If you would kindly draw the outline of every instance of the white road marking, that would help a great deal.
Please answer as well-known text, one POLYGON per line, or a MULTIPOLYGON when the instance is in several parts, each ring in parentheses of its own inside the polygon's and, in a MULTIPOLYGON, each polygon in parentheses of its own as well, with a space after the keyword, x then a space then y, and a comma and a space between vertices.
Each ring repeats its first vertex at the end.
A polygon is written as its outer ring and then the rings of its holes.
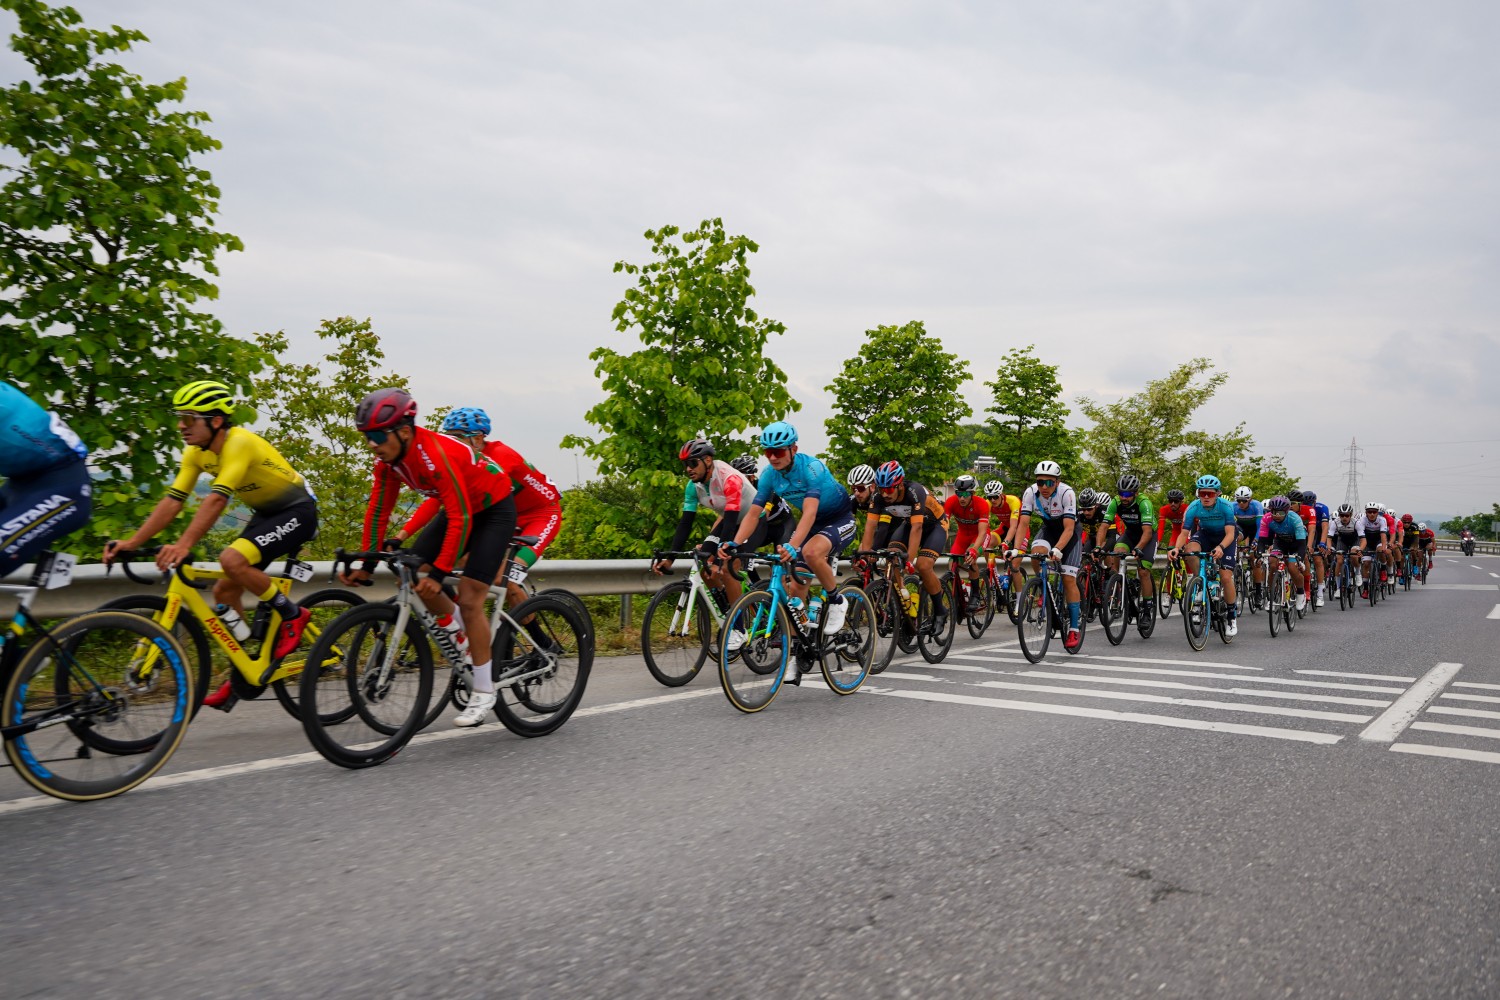
POLYGON ((1486 617, 1490 620, 1500 620, 1500 604, 1497 604, 1486 617))
POLYGON ((1426 714, 1439 714, 1492 719, 1500 719, 1500 712, 1485 710, 1461 708, 1438 705, 1433 705, 1426 710, 1426 714))
MULTIPOLYGON (((957 672, 974 673, 987 673, 991 674, 999 672, 988 668, 965 664, 957 664, 946 661, 935 664, 922 662, 921 666, 925 669, 946 670, 957 672)), ((892 664, 892 666, 915 666, 921 661, 910 661, 902 664, 892 664)), ((885 676, 884 673, 876 676, 885 676)))
POLYGON ((1493 684, 1477 682, 1454 682, 1451 687, 1500 691, 1500 684, 1493 684))
POLYGON ((1454 700, 1479 702, 1500 704, 1500 697, 1464 694, 1456 693, 1444 693, 1441 697, 1446 700, 1454 700))
POLYGON ((1500 739, 1500 729, 1489 727, 1481 727, 1418 721, 1411 724, 1411 729, 1417 730, 1500 739))
POLYGON ((1390 699, 1368 699, 1276 690, 1237 688, 1225 688, 1179 682, 1126 678, 1084 677, 1074 674, 1063 674, 1040 671, 1022 671, 1012 676, 1067 680, 1088 683, 1181 690, 1195 690, 1279 700, 1292 700, 1325 703, 1360 705, 1382 708, 1390 704, 1390 699))
POLYGON ((1500 579, 1500 573, 1490 572, 1489 575, 1494 578, 1500 579))
MULTIPOLYGON (((1476 564, 1470 564, 1472 568, 1478 569, 1482 570, 1482 567, 1476 564)), ((1492 576, 1496 574, 1491 574, 1492 576)))
MULTIPOLYGON (((241 775, 267 772, 325 760, 317 751, 236 763, 155 777, 126 794, 132 797, 145 793, 241 775)), ((663 695, 578 709, 571 718, 607 714, 723 693, 717 688, 703 688, 697 690, 663 695)), ((450 729, 419 734, 412 739, 403 753, 414 746, 500 731, 498 725, 487 725, 468 729, 450 729)), ((74 804, 47 796, 31 796, 0 802, 0 816, 39 809, 74 804)))
POLYGON ((1075 668, 1086 670, 1153 674, 1170 676, 1225 679, 1246 683, 1285 685, 1381 693, 1400 694, 1403 689, 1399 688, 1349 684, 1334 682, 1308 681, 1262 677, 1252 677, 1166 669, 1096 666, 1088 664, 1077 664, 1075 668))
POLYGON ((890 679, 898 680, 921 681, 943 683, 953 683, 946 678, 935 677, 927 675, 893 672, 889 670, 879 675, 882 680, 890 679))
POLYGON ((1336 744, 1343 737, 1334 734, 1164 716, 1082 707, 986 698, 945 692, 889 690, 871 692, 890 697, 1094 719, 1144 724, 1203 731, 1248 735, 1326 745, 1336 744))
POLYGON ((1389 747, 1390 751, 1421 755, 1443 757, 1490 763, 1500 763, 1500 753, 1432 745, 1396 743, 1389 747))
POLYGON ((1438 664, 1397 698, 1392 705, 1360 733, 1361 740, 1392 743, 1436 698, 1462 667, 1461 663, 1444 662, 1438 664))
MULTIPOLYGON (((1154 658, 1077 653, 1069 659, 1096 659, 1110 661, 1131 662, 1161 665, 1175 665, 1204 668, 1209 667, 1237 670, 1262 671, 1261 667, 1247 666, 1203 660, 1158 659, 1154 658)), ((964 652, 952 652, 949 657, 960 657, 999 662, 1016 662, 1012 659, 990 656, 977 656, 964 652)))
POLYGON ((1407 683, 1414 682, 1417 678, 1413 677, 1332 671, 1310 670, 1293 670, 1294 674, 1313 676, 1325 676, 1407 683))
POLYGON ((971 684, 976 687, 1035 691, 1043 693, 1071 695, 1094 698, 1173 705, 1260 714, 1356 723, 1369 721, 1372 716, 1260 705, 1175 697, 1137 692, 1133 693, 998 681, 987 681, 971 684))
POLYGON ((1426 589, 1431 590, 1474 591, 1495 591, 1500 585, 1492 584, 1433 583, 1426 585, 1426 589))

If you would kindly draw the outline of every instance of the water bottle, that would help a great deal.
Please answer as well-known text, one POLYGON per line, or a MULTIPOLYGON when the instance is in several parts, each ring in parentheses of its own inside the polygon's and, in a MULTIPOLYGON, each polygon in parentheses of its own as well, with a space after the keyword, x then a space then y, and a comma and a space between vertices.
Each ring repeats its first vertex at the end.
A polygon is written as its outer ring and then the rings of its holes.
POLYGON ((466 662, 470 662, 470 645, 461 622, 451 614, 447 614, 436 620, 436 625, 448 632, 454 644, 466 662))
POLYGON ((241 615, 236 610, 225 604, 220 603, 215 605, 214 611, 216 616, 226 625, 237 640, 244 641, 250 637, 251 631, 244 621, 241 615))
POLYGON ((787 601, 787 606, 795 624, 800 629, 805 630, 808 625, 808 621, 804 611, 802 598, 797 597, 790 597, 787 601))
POLYGON ((816 626, 819 619, 824 602, 821 597, 814 597, 810 599, 808 607, 808 620, 810 625, 816 626))

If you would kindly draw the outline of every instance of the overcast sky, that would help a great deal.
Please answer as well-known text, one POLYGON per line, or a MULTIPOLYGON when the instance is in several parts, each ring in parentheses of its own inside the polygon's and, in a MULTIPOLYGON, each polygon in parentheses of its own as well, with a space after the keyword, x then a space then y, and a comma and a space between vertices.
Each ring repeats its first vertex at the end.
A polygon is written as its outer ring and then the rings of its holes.
POLYGON ((1232 376, 1199 423, 1220 431, 1240 421, 1324 498, 1343 499, 1342 450, 1355 435, 1366 448, 1363 495, 1418 512, 1468 510, 1500 499, 1500 207, 1497 203, 1500 6, 1492 2, 1058 2, 614 3, 77 2, 88 21, 138 27, 153 39, 124 60, 151 79, 188 76, 190 106, 208 110, 225 149, 206 161, 223 189, 221 225, 244 239, 247 251, 224 258, 219 313, 233 333, 285 329, 299 359, 314 355, 320 318, 371 316, 395 367, 411 376, 422 404, 482 405, 498 418, 498 432, 561 483, 575 480, 575 456, 557 447, 600 394, 588 353, 600 344, 633 349, 608 318, 626 285, 612 262, 646 259, 645 228, 718 216, 762 246, 753 263, 757 308, 789 328, 770 348, 805 408, 793 419, 813 448, 825 442, 826 386, 870 326, 920 319, 976 373, 967 393, 978 411, 1003 351, 1030 343, 1060 370, 1068 397, 1118 398, 1193 355, 1208 355, 1232 376))

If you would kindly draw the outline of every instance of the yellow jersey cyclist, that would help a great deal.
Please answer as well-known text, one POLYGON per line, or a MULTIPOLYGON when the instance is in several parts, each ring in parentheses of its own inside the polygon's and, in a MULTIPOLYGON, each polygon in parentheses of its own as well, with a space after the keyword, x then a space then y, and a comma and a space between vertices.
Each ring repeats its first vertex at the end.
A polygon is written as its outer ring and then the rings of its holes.
MULTIPOLYGON (((1003 482, 999 480, 988 480, 984 487, 985 498, 990 502, 990 544, 1000 548, 1002 556, 1013 547, 1019 525, 1020 497, 1006 493, 1003 482)), ((1021 558, 1019 553, 1009 560, 1013 593, 1018 594, 1025 581, 1020 575, 1021 558)))
MULTIPOLYGON (((318 517, 315 499, 304 480, 266 440, 236 423, 237 415, 242 423, 248 408, 239 408, 226 384, 205 380, 188 384, 177 391, 172 399, 179 431, 186 445, 179 474, 145 521, 128 539, 110 541, 104 548, 103 563, 110 564, 118 553, 141 547, 168 526, 181 511, 201 475, 214 476, 210 491, 177 541, 162 546, 156 557, 156 566, 165 572, 178 566, 223 514, 231 498, 237 499, 253 512, 240 535, 218 554, 225 576, 214 584, 213 599, 243 615, 242 595, 247 590, 269 604, 281 619, 271 654, 277 659, 293 652, 311 615, 280 591, 262 569, 278 558, 295 552, 317 535, 318 517)), ((203 702, 208 707, 228 711, 237 700, 227 682, 203 702)))
POLYGON ((934 630, 939 636, 946 632, 948 614, 941 582, 936 572, 936 561, 947 543, 947 522, 944 507, 923 485, 905 478, 903 465, 890 460, 875 470, 877 495, 867 516, 862 548, 869 549, 875 537, 879 517, 889 517, 891 526, 889 546, 905 550, 932 601, 934 630))
POLYGON ((1151 570, 1157 545, 1155 508, 1150 499, 1140 492, 1140 479, 1135 474, 1125 473, 1117 479, 1117 497, 1107 505, 1104 515, 1105 521, 1112 526, 1117 518, 1124 527, 1124 534, 1117 537, 1108 561, 1111 572, 1118 571, 1120 559, 1127 555, 1135 555, 1138 560, 1138 577, 1143 601, 1148 602, 1155 596, 1151 570))

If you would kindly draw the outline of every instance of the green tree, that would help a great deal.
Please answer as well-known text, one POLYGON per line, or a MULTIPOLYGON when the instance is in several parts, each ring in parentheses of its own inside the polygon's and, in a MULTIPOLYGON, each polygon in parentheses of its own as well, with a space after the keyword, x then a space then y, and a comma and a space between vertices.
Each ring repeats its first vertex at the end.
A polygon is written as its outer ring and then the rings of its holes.
POLYGON ((180 443, 170 405, 171 392, 184 383, 210 377, 246 392, 266 360, 256 346, 228 336, 201 304, 216 297, 217 254, 243 248, 238 238, 212 228, 220 191, 197 159, 221 145, 198 127, 209 120, 203 112, 169 109, 185 97, 186 80, 152 84, 103 56, 127 51, 146 37, 137 30, 85 28, 77 11, 32 0, 0 0, 19 22, 9 44, 31 67, 32 77, 0 90, 0 143, 8 153, 0 199, 0 371, 64 418, 92 450, 91 463, 98 475, 93 526, 70 541, 81 552, 140 523, 170 475, 180 443))
POLYGON ((564 527, 557 539, 547 550, 548 559, 591 559, 628 558, 641 555, 638 540, 622 535, 618 528, 621 523, 650 524, 661 516, 661 512, 646 506, 643 493, 628 476, 615 476, 593 480, 562 493, 564 527))
POLYGON ((649 516, 644 522, 625 507, 601 505, 601 522, 590 532, 605 549, 641 555, 668 541, 679 512, 682 478, 677 449, 690 437, 701 432, 718 445, 800 408, 786 388, 786 374, 763 353, 771 336, 785 332, 783 324, 757 314, 749 305, 753 292, 748 261, 759 245, 745 236, 726 234, 721 219, 711 219, 686 233, 671 225, 645 232, 654 260, 643 265, 617 261, 613 270, 637 278, 612 311, 617 331, 636 330, 643 348, 627 355, 603 346, 590 354, 608 397, 588 411, 585 419, 603 432, 599 437, 568 435, 561 446, 581 448, 596 461, 602 479, 621 478, 639 493, 649 516))
POLYGON ((968 363, 943 349, 940 341, 928 333, 920 320, 899 326, 883 325, 865 332, 865 340, 855 356, 845 361, 840 374, 825 388, 833 394, 833 417, 824 422, 830 441, 827 454, 832 467, 841 474, 861 462, 877 466, 892 459, 902 463, 909 477, 935 484, 958 470, 961 459, 950 446, 960 423, 973 412, 958 391, 968 377, 968 363))
POLYGON ((1442 532, 1450 536, 1459 536, 1463 530, 1470 530, 1478 539, 1495 540, 1499 537, 1493 530, 1493 524, 1500 521, 1500 503, 1496 503, 1490 512, 1481 511, 1467 516, 1457 516, 1443 522, 1439 527, 1442 532))
MULTIPOLYGON (((318 538, 304 550, 304 558, 329 558, 337 547, 358 548, 372 479, 372 457, 353 421, 354 409, 365 394, 384 386, 408 387, 406 377, 380 369, 386 357, 370 321, 343 317, 321 322, 316 336, 333 345, 320 364, 295 364, 275 359, 261 385, 263 394, 257 401, 269 421, 262 433, 308 482, 317 496, 320 526, 318 538)), ((289 345, 284 332, 256 335, 258 347, 274 358, 282 358, 289 345)), ((393 520, 397 523, 415 505, 416 497, 407 490, 393 520)), ((428 418, 442 420, 436 412, 428 418)))
POLYGON ((994 380, 984 383, 992 392, 992 405, 986 409, 993 430, 988 443, 1008 490, 1013 483, 1030 481, 1036 463, 1048 458, 1059 463, 1067 480, 1077 481, 1079 446, 1076 433, 1067 427, 1068 408, 1062 397, 1062 387, 1057 375, 1058 367, 1036 358, 1034 344, 1023 348, 1013 348, 1004 355, 994 380))
POLYGON ((1079 408, 1094 424, 1083 434, 1088 456, 1103 486, 1127 468, 1140 477, 1146 492, 1157 493, 1175 487, 1190 492, 1195 479, 1204 474, 1218 475, 1227 490, 1246 483, 1254 489, 1288 489, 1295 483, 1280 459, 1254 456, 1254 441, 1242 422, 1227 433, 1215 434, 1190 427, 1195 412, 1212 398, 1229 377, 1206 358, 1196 358, 1177 367, 1165 377, 1148 382, 1142 391, 1107 405, 1082 396, 1077 401, 1079 408))

